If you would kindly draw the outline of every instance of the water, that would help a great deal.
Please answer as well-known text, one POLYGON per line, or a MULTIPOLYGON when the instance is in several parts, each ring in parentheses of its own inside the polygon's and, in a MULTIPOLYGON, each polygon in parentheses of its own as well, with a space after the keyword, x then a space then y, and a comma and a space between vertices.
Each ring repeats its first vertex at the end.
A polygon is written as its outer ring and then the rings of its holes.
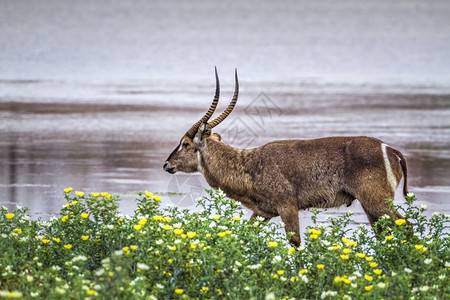
POLYGON ((121 1, 92 1, 48 0, 44 2, 3 0, 0 7, 0 73, 3 78, 16 79, 85 79, 102 81, 106 79, 152 79, 158 82, 172 81, 209 82, 214 65, 218 65, 220 71, 231 76, 234 67, 238 67, 246 80, 277 82, 296 81, 303 77, 314 78, 343 79, 362 82, 377 80, 450 82, 450 21, 450 4, 447 0, 436 1, 384 0, 366 4, 357 0, 347 1, 301 1, 293 0, 275 1, 263 0, 211 2, 207 0, 193 1, 140 0, 131 2, 121 1))
MULTIPOLYGON (((2 163, 0 189, 2 205, 12 206, 16 204, 30 207, 33 215, 47 217, 56 214, 63 203, 62 190, 70 186, 83 191, 106 191, 122 194, 121 210, 129 214, 135 209, 134 194, 145 189, 162 193, 182 193, 164 195, 165 203, 195 209, 195 200, 208 186, 200 174, 173 176, 162 171, 163 163, 186 130, 204 113, 212 98, 213 85, 182 94, 178 90, 145 94, 153 100, 144 105, 139 98, 148 88, 147 84, 128 83, 125 94, 123 85, 115 86, 68 86, 67 82, 62 89, 83 89, 86 95, 94 95, 93 100, 103 94, 108 101, 63 101, 48 103, 30 97, 27 102, 2 102, 0 113, 2 127, 0 149, 2 163), (181 95, 181 99, 198 98, 198 105, 188 109, 159 99, 175 98, 181 95)), ((450 213, 448 202, 450 195, 450 96, 445 90, 434 87, 380 86, 334 86, 328 83, 304 83, 294 86, 272 85, 262 94, 265 84, 247 83, 242 81, 242 93, 235 112, 217 128, 224 141, 239 147, 254 147, 275 139, 304 138, 343 135, 367 135, 377 137, 401 150, 409 160, 409 188, 419 196, 419 204, 428 204, 430 214, 435 211, 450 213)), ((34 86, 36 91, 47 82, 15 82, 3 81, 0 85, 3 90, 34 86)), ((354 211, 356 222, 367 222, 360 206, 357 202, 350 209, 354 211)), ((221 110, 231 97, 232 91, 229 87, 223 91, 221 110)), ((329 210, 327 214, 340 214, 348 208, 329 210)), ((397 202, 402 203, 400 191, 397 202)), ((58 89, 60 84, 56 83, 54 89, 58 89)))
MULTIPOLYGON (((62 190, 69 186, 88 192, 105 191, 122 194, 121 211, 129 214, 135 207, 134 194, 145 189, 166 194, 163 202, 194 209, 194 201, 208 186, 201 175, 170 175, 162 171, 162 165, 186 129, 202 115, 212 99, 214 89, 213 66, 218 65, 223 90, 220 110, 232 97, 234 67, 238 66, 241 80, 241 95, 236 111, 216 129, 233 146, 254 147, 275 139, 310 138, 338 135, 367 135, 379 138, 403 152, 408 159, 410 190, 418 194, 419 204, 428 204, 428 214, 437 211, 449 213, 450 179, 450 30, 448 2, 381 1, 362 5, 358 1, 323 2, 273 1, 220 2, 200 1, 193 3, 166 1, 100 2, 47 1, 39 4, 34 1, 2 1, 0 16, 0 205, 30 207, 33 216, 47 218, 58 212, 62 203, 62 190)), ((352 205, 356 222, 367 222, 359 204, 352 205)), ((332 215, 348 210, 342 208, 326 212, 332 215)), ((302 221, 307 219, 307 213, 301 213, 302 221)))

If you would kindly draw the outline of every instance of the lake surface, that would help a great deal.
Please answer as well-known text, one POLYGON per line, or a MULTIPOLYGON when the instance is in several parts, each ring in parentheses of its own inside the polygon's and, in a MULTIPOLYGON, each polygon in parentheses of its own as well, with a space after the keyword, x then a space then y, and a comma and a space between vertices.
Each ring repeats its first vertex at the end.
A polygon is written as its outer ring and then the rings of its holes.
MULTIPOLYGON (((121 210, 130 214, 136 207, 134 196, 137 191, 147 190, 163 193, 163 203, 195 210, 195 199, 202 195, 208 186, 200 174, 184 174, 171 175, 163 171, 162 165, 185 131, 204 113, 212 99, 214 85, 179 86, 175 89, 162 91, 150 83, 135 82, 96 84, 79 82, 15 81, 0 81, 0 90, 32 90, 38 97, 27 96, 21 99, 3 97, 0 109, 0 156, 2 168, 0 174, 0 205, 11 207, 18 205, 30 207, 32 216, 47 218, 57 213, 63 203, 63 189, 70 186, 77 190, 88 192, 106 191, 122 195, 121 210), (61 90, 83 91, 79 101, 57 97, 61 90), (192 106, 182 107, 188 99, 196 99, 192 106)), ((436 211, 450 214, 450 94, 447 88, 438 86, 360 85, 336 84, 308 81, 293 84, 242 82, 240 98, 236 109, 229 118, 216 128, 226 142, 234 146, 251 148, 275 139, 308 138, 345 135, 367 135, 379 138, 403 152, 409 163, 409 188, 419 197, 418 205, 427 204, 429 216, 436 211)), ((355 223, 367 223, 359 203, 355 202, 350 208, 330 209, 323 216, 343 213, 349 209, 355 212, 355 223)), ((231 78, 224 81, 220 109, 223 109, 232 96, 231 78)), ((403 202, 400 189, 396 198, 398 204, 403 202)), ((301 213, 302 221, 308 222, 308 213, 301 213)))
MULTIPOLYGON (((216 129, 227 143, 237 147, 255 147, 275 139, 308 138, 343 135, 365 135, 377 137, 403 152, 409 161, 409 189, 418 195, 419 205, 427 203, 429 215, 435 211, 450 212, 450 57, 450 3, 444 0, 428 2, 407 0, 364 3, 355 0, 343 1, 207 1, 81 1, 49 0, 42 2, 4 0, 0 9, 0 205, 30 207, 32 216, 47 218, 58 212, 63 203, 62 190, 69 186, 86 192, 105 191, 122 194, 121 210, 128 214, 135 209, 134 194, 145 189, 165 194, 162 203, 195 209, 194 201, 208 186, 200 174, 171 176, 162 170, 163 163, 184 133, 208 108, 214 92, 214 66, 218 67, 223 91, 220 110, 232 97, 234 68, 238 66, 241 83, 240 100, 233 114, 216 129)), ((356 222, 368 222, 357 202, 352 207, 356 222)), ((339 214, 348 209, 341 208, 324 214, 339 214)), ((302 213, 302 221, 307 219, 307 213, 302 213)))

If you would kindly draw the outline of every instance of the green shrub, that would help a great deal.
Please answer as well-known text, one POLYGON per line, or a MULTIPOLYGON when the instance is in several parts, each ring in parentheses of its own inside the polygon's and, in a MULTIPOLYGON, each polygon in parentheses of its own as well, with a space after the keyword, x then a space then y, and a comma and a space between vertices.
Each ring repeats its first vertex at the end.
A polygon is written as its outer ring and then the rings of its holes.
POLYGON ((238 203, 225 197, 222 192, 209 191, 209 197, 199 200, 200 211, 192 212, 174 207, 160 208, 160 198, 148 192, 140 193, 137 199, 138 206, 133 216, 122 216, 118 210, 118 197, 107 193, 86 195, 66 189, 64 195, 67 201, 59 216, 48 221, 30 220, 25 207, 9 213, 6 208, 0 209, 0 297, 91 299, 172 299, 176 298, 285 299, 384 299, 389 298, 450 299, 449 277, 450 261, 449 217, 436 213, 428 219, 422 215, 425 208, 416 208, 413 204, 415 197, 409 194, 404 215, 412 224, 397 220, 394 226, 388 226, 392 221, 384 217, 378 223, 379 231, 376 235, 364 225, 350 228, 351 212, 330 220, 330 225, 318 224, 316 216, 319 212, 314 210, 313 227, 306 228, 303 240, 304 246, 295 248, 288 243, 280 224, 258 220, 251 222, 243 218, 238 203))

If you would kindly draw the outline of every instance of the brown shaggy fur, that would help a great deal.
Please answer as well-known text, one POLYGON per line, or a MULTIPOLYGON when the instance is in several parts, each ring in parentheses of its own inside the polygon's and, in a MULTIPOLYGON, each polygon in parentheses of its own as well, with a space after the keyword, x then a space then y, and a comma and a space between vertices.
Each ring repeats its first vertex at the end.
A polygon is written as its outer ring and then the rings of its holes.
MULTIPOLYGON (((210 135, 211 129, 206 124, 199 129, 194 141, 185 136, 180 144, 169 157, 167 161, 176 171, 189 172, 201 171, 211 188, 221 188, 229 197, 239 201, 245 206, 254 211, 252 217, 259 216, 267 219, 280 216, 286 225, 286 232, 294 232, 291 242, 296 245, 300 244, 298 211, 314 207, 321 208, 337 207, 343 205, 349 206, 356 198, 360 201, 372 225, 383 214, 389 214, 393 219, 403 218, 398 212, 391 209, 386 199, 394 199, 395 192, 388 181, 381 140, 369 137, 333 137, 310 140, 289 140, 275 141, 251 150, 234 148, 222 142, 217 134, 210 135)), ((404 175, 404 194, 407 194, 406 173, 406 160, 400 152, 387 146, 386 150, 392 171, 398 185, 404 175)))

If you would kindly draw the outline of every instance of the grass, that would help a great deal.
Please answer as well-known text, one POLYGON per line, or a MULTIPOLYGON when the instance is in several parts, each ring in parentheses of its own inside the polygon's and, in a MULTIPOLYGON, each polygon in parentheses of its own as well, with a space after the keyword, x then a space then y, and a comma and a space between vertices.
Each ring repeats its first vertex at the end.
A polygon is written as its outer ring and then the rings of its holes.
POLYGON ((26 207, 11 211, 0 208, 0 297, 20 298, 117 299, 309 299, 450 299, 450 257, 449 216, 437 213, 428 219, 422 214, 426 207, 415 208, 413 195, 408 196, 406 209, 398 208, 410 222, 410 226, 401 220, 394 223, 384 216, 379 222, 380 233, 376 235, 366 226, 348 228, 352 218, 350 213, 331 219, 329 225, 317 224, 317 209, 313 216, 313 226, 307 228, 303 237, 304 246, 296 248, 291 246, 279 229, 284 225, 260 220, 249 223, 237 209, 239 204, 225 197, 222 192, 209 191, 209 196, 199 201, 200 212, 192 212, 174 207, 162 209, 159 204, 163 199, 146 191, 137 195, 137 208, 132 216, 122 216, 118 210, 118 197, 107 193, 95 193, 87 194, 66 189, 64 195, 67 201, 59 216, 46 221, 29 219, 26 207))

